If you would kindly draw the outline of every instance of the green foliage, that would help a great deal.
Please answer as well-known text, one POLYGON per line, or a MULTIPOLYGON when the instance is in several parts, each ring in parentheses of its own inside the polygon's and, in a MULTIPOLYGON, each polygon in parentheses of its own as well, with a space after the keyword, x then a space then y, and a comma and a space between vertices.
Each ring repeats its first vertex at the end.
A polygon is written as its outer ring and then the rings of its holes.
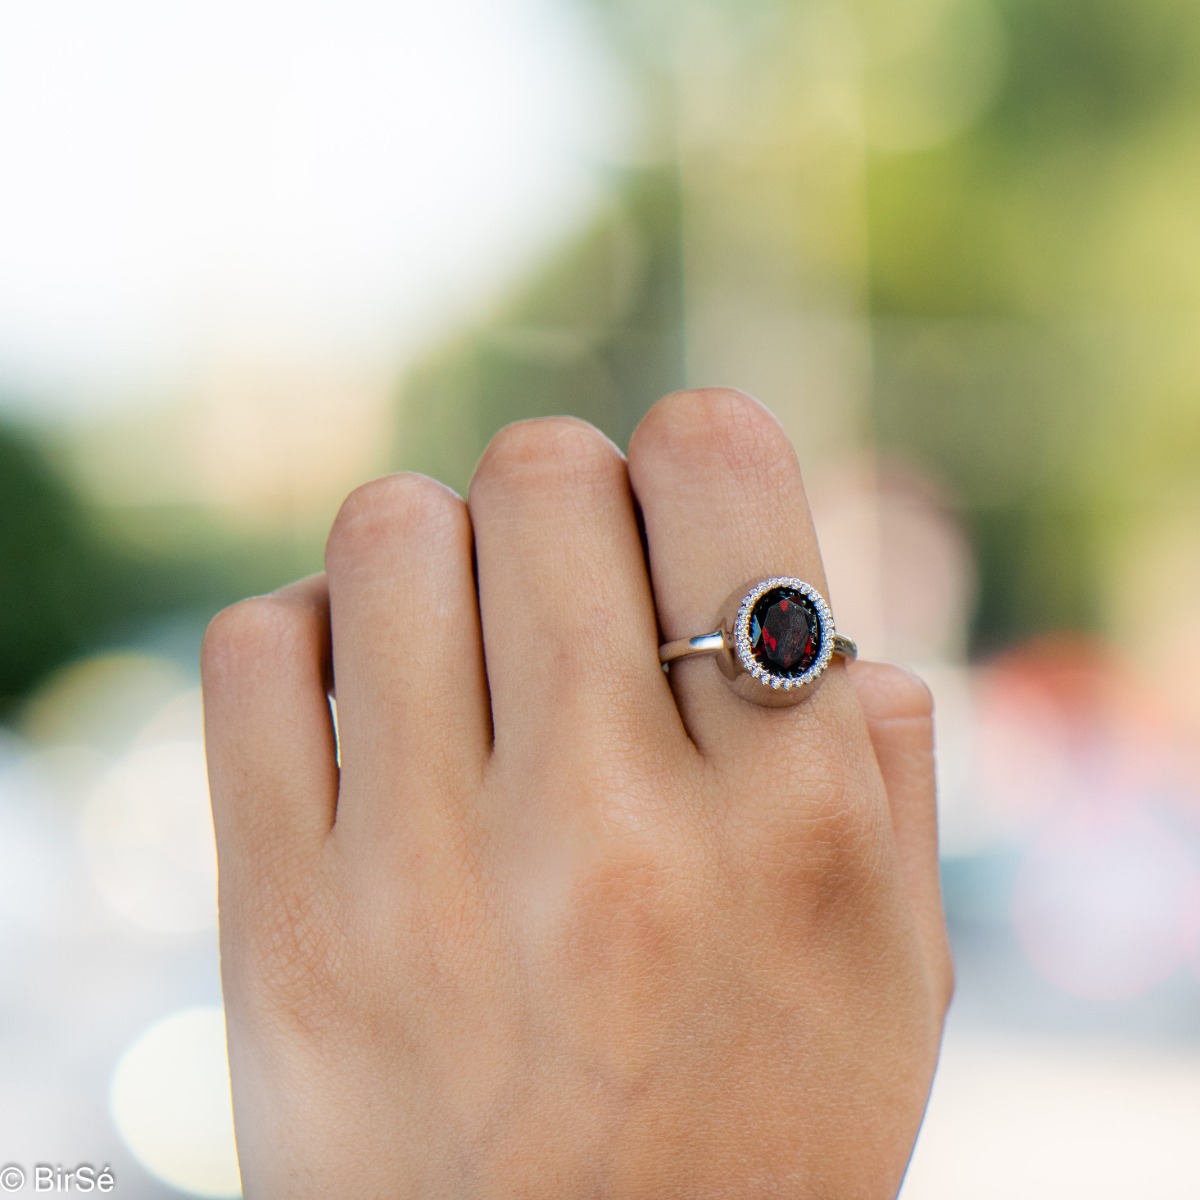
POLYGON ((111 629, 117 612, 122 566, 97 535, 87 511, 56 475, 32 440, 12 430, 0 430, 0 712, 53 666, 95 644, 111 629))
POLYGON ((201 514, 173 513, 163 516, 172 531, 169 539, 149 539, 160 548, 140 547, 119 524, 85 503, 59 475, 43 447, 26 431, 0 426, 0 718, 57 666, 99 648, 143 643, 156 624, 175 625, 191 649, 180 647, 193 662, 204 620, 219 607, 245 595, 273 587, 312 566, 297 563, 292 548, 273 539, 266 545, 233 539, 201 514))
POLYGON ((959 136, 921 153, 873 156, 868 173, 870 280, 876 365, 873 403, 879 442, 917 460, 953 486, 975 537, 983 583, 974 642, 991 647, 1043 628, 1103 628, 1107 615, 1096 602, 1130 513, 1152 520, 1152 496, 1195 478, 1200 431, 1200 367, 1193 352, 1200 309, 1200 248, 1195 225, 1200 186, 1193 146, 1200 61, 1200 9, 1177 0, 1003 0, 997 6, 1006 38, 1005 70, 998 94, 982 118, 959 136))
MULTIPOLYGON (((638 86, 652 143, 671 158, 688 94, 709 96, 701 155, 707 191, 755 175, 813 180, 809 160, 835 144, 839 126, 812 107, 855 87, 865 111, 896 121, 971 90, 962 64, 993 69, 995 80, 965 124, 910 148, 870 143, 861 179, 866 217, 864 245, 842 236, 854 226, 836 206, 795 212, 795 235, 764 247, 743 227, 744 244, 712 247, 713 258, 789 258, 806 245, 823 268, 783 301, 800 311, 817 310, 840 289, 854 289, 865 262, 865 308, 873 352, 869 435, 882 449, 919 464, 957 497, 976 546, 983 588, 972 640, 981 649, 1042 629, 1102 627, 1105 607, 1093 601, 1110 561, 1121 513, 1137 512, 1165 470, 1179 481, 1193 479, 1200 436, 1200 366, 1178 347, 1193 345, 1200 316, 1200 164, 1194 156, 1194 128, 1200 96, 1200 8, 1183 0, 762 0, 755 3, 591 0, 638 86), (712 124, 731 79, 725 110, 761 94, 768 107, 746 107, 745 127, 712 124)), ((564 410, 589 418, 621 441, 648 401, 687 380, 682 363, 682 211, 694 200, 687 187, 667 167, 627 178, 609 211, 494 319, 423 365, 405 387, 400 460, 463 485, 491 432, 510 419, 564 410)))

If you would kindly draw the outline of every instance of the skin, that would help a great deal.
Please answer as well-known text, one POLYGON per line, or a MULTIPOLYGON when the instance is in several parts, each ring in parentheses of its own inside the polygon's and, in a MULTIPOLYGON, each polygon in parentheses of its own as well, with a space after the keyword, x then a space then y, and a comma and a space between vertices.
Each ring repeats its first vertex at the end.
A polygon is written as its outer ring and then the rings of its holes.
POLYGON ((222 964, 240 1161, 247 1198, 347 1196, 430 1200, 810 1197, 837 1200, 896 1196, 924 1111, 953 982, 938 885, 930 692, 914 675, 891 665, 834 661, 813 693, 793 708, 765 709, 737 697, 711 659, 691 659, 662 674, 658 642, 709 630, 732 588, 769 574, 797 574, 828 594, 795 452, 772 415, 743 393, 709 388, 666 396, 642 420, 625 456, 593 427, 569 417, 519 422, 500 431, 482 457, 465 501, 432 479, 406 472, 366 483, 345 500, 328 537, 326 572, 223 610, 207 630, 202 661, 212 799, 219 855, 222 964), (336 690, 337 739, 326 698, 336 690))

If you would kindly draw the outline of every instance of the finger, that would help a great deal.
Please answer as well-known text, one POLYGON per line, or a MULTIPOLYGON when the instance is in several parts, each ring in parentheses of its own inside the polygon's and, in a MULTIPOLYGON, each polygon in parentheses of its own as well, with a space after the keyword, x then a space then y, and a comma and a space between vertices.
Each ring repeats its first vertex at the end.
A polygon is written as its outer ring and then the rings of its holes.
POLYGON ((928 686, 913 673, 892 664, 865 661, 850 664, 849 674, 865 715, 874 752, 886 788, 899 861, 907 893, 927 955, 945 983, 948 996, 953 974, 942 906, 939 869, 934 750, 933 701, 928 686))
POLYGON ((383 477, 357 488, 340 507, 326 546, 343 791, 337 817, 338 836, 370 844, 400 836, 411 840, 419 827, 453 836, 446 824, 462 817, 456 806, 479 780, 490 742, 490 727, 471 554, 471 527, 465 504, 452 490, 425 476, 406 472, 383 477))
POLYGON ((206 631, 201 656, 206 746, 214 822, 223 886, 265 863, 277 864, 311 852, 321 845, 335 818, 338 784, 334 731, 327 690, 330 655, 328 596, 325 575, 315 575, 266 595, 242 601, 218 613, 206 631))
MULTIPOLYGON (((645 520, 655 600, 664 640, 682 639, 715 629, 731 590, 770 576, 797 576, 826 594, 824 571, 795 453, 778 422, 757 401, 728 389, 702 389, 669 395, 654 406, 636 429, 629 447, 629 474, 645 520)), ((762 738, 814 737, 814 728, 839 728, 840 734, 861 722, 852 690, 835 660, 816 692, 794 707, 767 710, 739 698, 728 686, 714 661, 698 656, 671 665, 671 681, 687 730, 705 753, 719 754, 755 743, 761 752, 762 738)))
POLYGON ((656 619, 623 455, 598 430, 574 418, 551 418, 510 424, 493 439, 473 476, 468 499, 476 535, 480 604, 498 758, 511 752, 544 753, 547 739, 560 729, 581 728, 608 747, 644 742, 645 736, 683 736, 667 684, 658 665, 656 619))

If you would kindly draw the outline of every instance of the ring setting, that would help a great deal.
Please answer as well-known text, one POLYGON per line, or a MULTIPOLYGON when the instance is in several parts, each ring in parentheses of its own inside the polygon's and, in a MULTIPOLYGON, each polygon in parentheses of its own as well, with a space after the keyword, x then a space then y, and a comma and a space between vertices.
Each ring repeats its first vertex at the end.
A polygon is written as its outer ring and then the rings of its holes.
POLYGON ((824 598, 805 581, 789 577, 775 577, 756 584, 742 599, 733 623, 734 646, 741 667, 763 686, 790 691, 810 683, 826 669, 833 652, 833 617, 824 598))
POLYGON ((666 643, 659 648, 659 658, 665 672, 673 661, 694 655, 714 655, 724 674, 741 697, 759 704, 774 706, 795 703, 810 691, 836 654, 851 659, 858 655, 854 641, 838 633, 828 602, 810 583, 792 576, 773 576, 755 582, 734 593, 726 603, 726 614, 713 632, 666 643))

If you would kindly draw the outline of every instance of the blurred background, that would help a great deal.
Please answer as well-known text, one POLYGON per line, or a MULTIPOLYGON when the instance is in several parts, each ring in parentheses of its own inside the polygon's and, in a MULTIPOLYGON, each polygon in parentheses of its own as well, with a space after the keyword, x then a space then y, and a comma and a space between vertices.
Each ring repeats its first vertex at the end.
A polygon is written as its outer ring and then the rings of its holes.
POLYGON ((623 442, 654 398, 683 384, 726 383, 752 391, 778 414, 796 442, 818 517, 836 611, 868 655, 905 661, 928 675, 938 697, 944 885, 960 975, 942 1065, 904 1199, 1200 1197, 1200 7, 1186 0, 391 0, 45 0, 0 8, 0 1162, 110 1165, 121 1197, 237 1196, 216 959, 213 852, 202 755, 196 660, 203 625, 218 606, 320 568, 323 538, 341 497, 359 481, 399 467, 428 471, 462 489, 489 435, 513 418, 572 411, 623 442))

